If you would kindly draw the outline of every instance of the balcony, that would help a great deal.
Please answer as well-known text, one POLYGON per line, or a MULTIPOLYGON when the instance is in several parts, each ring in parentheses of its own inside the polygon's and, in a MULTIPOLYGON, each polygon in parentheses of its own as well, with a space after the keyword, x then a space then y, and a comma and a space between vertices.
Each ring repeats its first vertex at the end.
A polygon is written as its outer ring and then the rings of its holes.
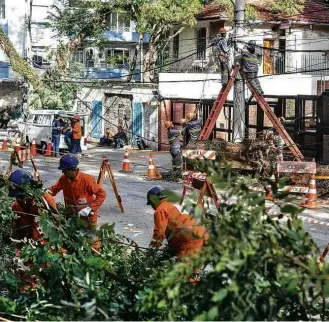
MULTIPOLYGON (((326 53, 316 52, 305 53, 297 52, 288 52, 284 54, 278 52, 274 52, 266 62, 263 56, 259 74, 270 75, 275 74, 294 73, 317 76, 329 76, 329 57, 326 53)), ((172 55, 164 54, 160 55, 159 66, 165 66, 160 68, 159 72, 166 73, 219 73, 220 70, 216 59, 211 49, 194 55, 185 59, 178 61, 177 60, 181 59, 186 55, 178 55, 178 53, 172 55)))
MULTIPOLYGON (((102 40, 109 42, 113 41, 114 42, 128 42, 137 43, 139 40, 139 33, 135 31, 131 31, 130 28, 123 28, 118 30, 118 29, 114 30, 114 27, 111 31, 111 29, 102 33, 102 37, 101 35, 102 40)), ((150 38, 149 34, 145 34, 143 38, 143 43, 148 43, 150 39, 150 38)))
MULTIPOLYGON (((126 81, 127 77, 130 73, 129 66, 126 67, 126 68, 118 66, 119 67, 86 67, 82 69, 82 76, 88 79, 106 79, 116 81, 126 81)), ((140 80, 140 70, 135 69, 134 73, 133 71, 132 81, 139 82, 140 80)))

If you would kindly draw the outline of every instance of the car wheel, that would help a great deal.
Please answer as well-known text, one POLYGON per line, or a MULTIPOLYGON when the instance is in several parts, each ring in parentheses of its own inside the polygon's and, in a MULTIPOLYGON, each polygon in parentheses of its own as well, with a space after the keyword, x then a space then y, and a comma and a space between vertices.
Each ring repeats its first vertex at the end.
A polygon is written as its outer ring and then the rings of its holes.
POLYGON ((40 152, 41 154, 45 154, 47 149, 47 143, 45 142, 41 142, 40 152))

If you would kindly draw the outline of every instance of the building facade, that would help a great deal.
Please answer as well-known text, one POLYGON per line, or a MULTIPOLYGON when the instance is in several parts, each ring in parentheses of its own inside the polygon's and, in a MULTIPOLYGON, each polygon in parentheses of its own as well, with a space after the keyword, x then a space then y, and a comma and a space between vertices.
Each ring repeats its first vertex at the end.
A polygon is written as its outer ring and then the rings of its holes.
MULTIPOLYGON (((156 148, 155 144, 157 140, 158 104, 152 105, 153 91, 157 89, 157 85, 139 86, 141 78, 140 67, 141 49, 149 42, 149 37, 146 33, 142 38, 136 31, 135 23, 121 18, 119 14, 113 12, 108 21, 109 28, 102 35, 104 42, 99 48, 89 41, 85 41, 73 55, 72 60, 79 68, 81 78, 73 80, 80 82, 81 90, 78 94, 79 98, 72 107, 73 110, 86 111, 90 113, 90 138, 97 140, 104 134, 106 127, 116 133, 118 125, 122 125, 133 143, 140 137, 144 137, 147 144, 152 148, 156 148), (131 61, 137 56, 136 68, 131 72, 131 61), (127 83, 127 77, 132 74, 131 82, 127 83)), ((60 0, 0 0, 0 24, 21 57, 25 58, 37 72, 43 73, 52 66, 53 62, 49 53, 57 48, 59 40, 47 25, 49 13, 53 10, 53 5, 62 8, 74 5, 74 1, 60 0)), ((0 111, 6 107, 14 105, 22 105, 23 99, 23 79, 12 71, 7 56, 0 50, 0 111)))
MULTIPOLYGON (((309 97, 306 107, 306 113, 312 116, 311 124, 316 123, 316 113, 313 113, 316 97, 329 88, 329 6, 314 0, 306 0, 304 11, 296 16, 285 18, 272 13, 261 8, 261 1, 249 0, 258 14, 257 20, 249 21, 245 26, 244 35, 235 40, 241 49, 249 40, 255 40, 258 48, 263 53, 259 68, 259 79, 266 96, 271 99, 275 104, 283 99, 285 114, 289 115, 292 123, 295 113, 295 97, 309 97)), ((183 30, 170 44, 166 61, 178 62, 169 66, 159 74, 159 92, 167 101, 162 107, 160 119, 164 121, 170 119, 174 121, 179 128, 178 120, 191 111, 200 110, 202 118, 207 118, 212 105, 221 88, 219 68, 210 45, 211 39, 215 37, 221 27, 225 27, 229 34, 233 31, 223 8, 217 4, 210 4, 205 6, 199 16, 196 27, 183 30)), ((228 101, 215 126, 220 131, 215 134, 217 138, 231 139, 233 90, 229 94, 228 101)), ((257 117, 256 106, 251 106, 249 112, 249 120, 256 129, 257 117)), ((162 139, 166 140, 166 132, 163 121, 158 132, 162 139)), ((263 117, 264 126, 271 126, 269 121, 263 117)), ((232 46, 230 63, 233 64, 234 60, 232 46)), ((246 89, 245 98, 250 97, 250 92, 246 89)))

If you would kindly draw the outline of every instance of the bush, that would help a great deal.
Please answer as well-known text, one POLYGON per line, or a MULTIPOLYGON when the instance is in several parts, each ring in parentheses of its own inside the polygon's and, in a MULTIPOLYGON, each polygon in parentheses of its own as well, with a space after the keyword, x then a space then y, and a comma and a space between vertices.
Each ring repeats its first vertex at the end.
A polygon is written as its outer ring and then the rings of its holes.
MULTIPOLYGON (((138 247, 134 242, 115 233, 113 225, 108 224, 101 227, 97 234, 101 239, 103 248, 101 254, 90 250, 90 240, 95 237, 86 231, 84 223, 73 219, 66 222, 61 216, 56 224, 48 213, 41 214, 40 224, 48 241, 46 245, 35 247, 28 243, 24 248, 21 255, 24 260, 33 263, 30 273, 40 279, 32 291, 23 293, 19 291, 20 280, 8 271, 4 280, 11 292, 0 299, 0 310, 12 319, 17 315, 30 320, 224 320, 311 320, 328 318, 328 265, 319 266, 317 262, 319 251, 309 234, 304 231, 303 223, 296 217, 300 209, 282 201, 281 207, 283 218, 267 216, 264 198, 257 193, 249 191, 246 186, 237 180, 231 172, 215 173, 212 180, 219 189, 226 192, 216 215, 204 221, 210 234, 208 243, 198 257, 178 264, 169 259, 166 249, 154 251, 138 247), (200 281, 192 284, 188 279, 199 266, 201 270, 200 281)), ((200 209, 196 206, 195 213, 200 213, 200 209)))

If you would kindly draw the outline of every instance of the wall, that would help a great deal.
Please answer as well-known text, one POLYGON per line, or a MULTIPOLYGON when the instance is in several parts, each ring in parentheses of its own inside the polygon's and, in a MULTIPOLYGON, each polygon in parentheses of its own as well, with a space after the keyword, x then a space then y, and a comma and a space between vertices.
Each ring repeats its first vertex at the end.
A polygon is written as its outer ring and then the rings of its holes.
POLYGON ((146 142, 150 149, 157 150, 158 148, 158 106, 153 106, 147 103, 143 103, 143 108, 144 116, 143 114, 144 124, 144 129, 143 127, 144 132, 143 137, 148 140, 146 142))
MULTIPOLYGON (((160 73, 159 78, 159 91, 162 96, 166 98, 181 98, 198 99, 202 98, 207 99, 212 99, 216 97, 221 89, 221 85, 219 81, 220 75, 218 74, 171 73, 160 73)), ((266 95, 317 95, 317 81, 321 80, 321 77, 319 76, 288 74, 288 75, 265 76, 259 78, 263 89, 266 95)), ((233 98, 233 91, 232 89, 227 99, 232 100, 233 98)), ((249 95, 248 90, 246 95, 249 95)))
POLYGON ((164 125, 166 121, 170 120, 170 116, 171 102, 167 100, 166 101, 162 101, 159 107, 158 113, 159 113, 158 134, 158 141, 159 141, 158 145, 158 149, 161 150, 167 150, 169 149, 168 140, 167 130, 164 125))
MULTIPOLYGON (((103 108, 102 115, 104 118, 102 121, 102 125, 103 133, 108 126, 113 132, 117 133, 117 126, 122 125, 126 131, 127 136, 131 139, 132 137, 133 115, 133 104, 134 102, 142 104, 142 121, 141 136, 150 140, 154 137, 157 142, 158 134, 158 116, 157 107, 153 107, 149 103, 153 97, 152 88, 138 88, 134 87, 130 84, 121 84, 119 85, 115 85, 111 88, 93 86, 91 87, 83 87, 80 92, 79 96, 81 100, 92 106, 92 101, 96 100, 102 102, 103 108)), ((152 148, 157 147, 157 143, 152 143, 150 144, 152 148)), ((78 101, 75 107, 81 105, 78 101)), ((90 113, 90 108, 85 111, 90 113)), ((91 126, 89 126, 89 131, 91 131, 91 126)), ((146 141, 148 145, 150 142, 146 141)))

